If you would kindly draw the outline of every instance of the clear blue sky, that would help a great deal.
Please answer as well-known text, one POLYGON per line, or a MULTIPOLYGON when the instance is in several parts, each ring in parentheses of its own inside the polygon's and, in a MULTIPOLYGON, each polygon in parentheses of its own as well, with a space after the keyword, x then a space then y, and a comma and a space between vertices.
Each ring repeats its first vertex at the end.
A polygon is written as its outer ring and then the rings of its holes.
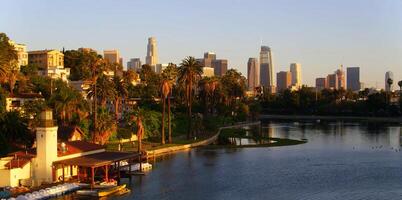
POLYGON ((275 71, 288 70, 290 62, 298 62, 302 64, 303 83, 313 85, 315 77, 331 73, 341 64, 361 67, 361 78, 367 85, 383 87, 385 71, 392 70, 396 80, 402 80, 402 0, 396 0, 201 0, 197 1, 183 0, 145 0, 141 1, 129 0, 24 0, 6 0, 2 5, 0 16, 0 31, 5 32, 15 41, 27 44, 29 50, 46 49, 75 49, 81 47, 91 47, 101 52, 105 49, 119 49, 125 61, 133 57, 145 58, 147 37, 153 36, 157 38, 161 63, 178 62, 187 55, 201 57, 205 51, 215 51, 218 57, 228 59, 230 67, 238 69, 246 75, 246 65, 248 57, 257 57, 261 41, 273 49, 275 71))

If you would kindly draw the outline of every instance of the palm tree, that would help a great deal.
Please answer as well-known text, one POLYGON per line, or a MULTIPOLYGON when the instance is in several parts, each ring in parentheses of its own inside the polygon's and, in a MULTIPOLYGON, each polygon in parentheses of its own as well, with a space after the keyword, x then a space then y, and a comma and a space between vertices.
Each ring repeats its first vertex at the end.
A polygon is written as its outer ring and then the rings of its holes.
POLYGON ((107 77, 108 76, 101 74, 97 79, 96 84, 91 86, 88 93, 88 97, 91 98, 95 99, 100 100, 100 103, 101 107, 105 108, 108 100, 114 100, 116 95, 116 91, 115 89, 114 82, 107 77))
POLYGON ((7 81, 9 86, 10 94, 13 95, 14 93, 14 88, 17 81, 18 80, 22 77, 19 73, 19 70, 17 66, 15 65, 13 66, 11 66, 6 72, 6 77, 5 77, 7 81))
POLYGON ((94 138, 94 142, 99 144, 104 145, 108 140, 111 135, 111 134, 116 127, 115 126, 114 119, 106 109, 103 108, 99 110, 99 117, 96 122, 97 122, 95 132, 94 138))
POLYGON ((168 82, 169 87, 170 91, 169 91, 167 96, 168 102, 168 142, 171 143, 172 143, 171 121, 171 99, 173 90, 173 86, 175 85, 177 78, 178 70, 176 65, 172 63, 169 63, 167 67, 163 70, 162 74, 162 78, 168 82))
POLYGON ((102 59, 94 54, 90 54, 87 61, 86 65, 90 72, 90 77, 88 77, 89 79, 92 83, 93 93, 92 98, 93 96, 93 135, 92 133, 93 138, 91 139, 95 140, 95 134, 97 127, 97 109, 98 111, 97 104, 97 88, 96 86, 99 75, 103 74, 104 71, 106 67, 106 62, 102 59))
POLYGON ((10 44, 8 36, 4 33, 0 33, 0 77, 1 77, 5 76, 10 66, 17 66, 18 62, 18 56, 16 51, 15 50, 14 46, 10 44))
POLYGON ((180 83, 184 85, 185 89, 186 102, 189 120, 187 135, 187 138, 190 139, 191 129, 192 107, 193 89, 197 82, 200 78, 202 73, 202 67, 198 61, 193 57, 189 56, 183 60, 182 61, 178 70, 178 79, 180 83))
POLYGON ((115 107, 115 118, 116 122, 118 120, 119 112, 119 104, 120 106, 123 98, 127 97, 128 93, 126 85, 126 83, 123 79, 118 76, 114 76, 113 80, 115 89, 115 101, 114 99, 115 107))
POLYGON ((73 113, 77 113, 79 118, 79 122, 81 119, 85 118, 86 114, 87 106, 86 108, 85 102, 79 92, 65 84, 65 82, 61 81, 57 81, 56 84, 57 87, 56 92, 54 92, 50 98, 50 103, 54 106, 55 110, 63 124, 67 124, 67 121, 71 123, 72 115, 73 113))
MULTIPOLYGON (((165 144, 165 126, 164 128, 165 122, 165 109, 166 99, 169 98, 170 90, 171 92, 171 87, 168 80, 163 80, 161 87, 161 92, 162 108, 162 114, 161 137, 161 144, 165 144)), ((169 114, 170 116, 170 111, 169 114)))

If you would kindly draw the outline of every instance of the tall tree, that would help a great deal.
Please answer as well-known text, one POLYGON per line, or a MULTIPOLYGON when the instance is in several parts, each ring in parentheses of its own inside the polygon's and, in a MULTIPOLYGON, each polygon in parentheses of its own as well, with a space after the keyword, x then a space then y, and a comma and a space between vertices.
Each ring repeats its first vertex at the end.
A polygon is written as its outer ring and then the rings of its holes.
POLYGON ((126 98, 128 95, 127 86, 125 81, 119 76, 115 75, 113 78, 114 87, 115 93, 114 97, 115 97, 114 103, 115 107, 115 118, 116 122, 118 120, 119 112, 120 108, 122 104, 122 99, 126 98))
POLYGON ((96 84, 91 86, 89 91, 88 93, 88 97, 93 99, 100 100, 100 104, 102 108, 106 108, 106 104, 108 100, 113 101, 114 100, 116 96, 116 92, 114 83, 110 78, 103 74, 100 74, 97 79, 96 84))
POLYGON ((5 33, 0 33, 0 77, 5 75, 8 70, 9 69, 14 66, 16 66, 18 63, 18 57, 17 53, 12 45, 10 44, 9 39, 5 33))
POLYGON ((54 108, 59 118, 64 125, 71 124, 72 122, 72 114, 75 113, 79 113, 79 117, 82 112, 86 112, 86 108, 84 99, 83 99, 81 94, 76 90, 67 85, 66 83, 60 80, 59 80, 55 82, 56 88, 56 89, 53 93, 50 99, 50 103, 54 108))
POLYGON ((178 73, 178 69, 176 65, 172 63, 169 63, 167 67, 163 70, 162 75, 162 79, 168 82, 169 87, 169 91, 167 96, 168 108, 168 142, 171 143, 172 143, 172 139, 171 120, 171 102, 173 90, 173 88, 177 80, 178 73))
POLYGON ((13 66, 9 66, 8 70, 7 68, 5 75, 6 73, 5 79, 7 80, 11 96, 12 95, 14 94, 14 90, 16 82, 23 77, 20 73, 18 67, 19 66, 14 65, 13 66))
POLYGON ((7 112, 1 115, 0 116, 0 144, 2 145, 0 149, 0 154, 5 153, 13 148, 26 148, 31 146, 33 141, 33 137, 31 133, 28 128, 27 119, 22 117, 19 112, 12 111, 14 112, 7 112))
POLYGON ((229 97, 229 103, 232 105, 235 99, 244 97, 245 92, 246 88, 246 79, 241 73, 234 69, 229 69, 222 78, 222 84, 227 93, 229 97))
MULTIPOLYGON (((161 86, 161 92, 162 110, 162 119, 161 124, 162 122, 161 129, 161 144, 165 144, 165 109, 166 99, 169 98, 169 95, 171 91, 171 87, 169 81, 167 80, 163 80, 161 86)), ((171 142, 170 140, 169 142, 171 142)), ((171 141, 171 138, 170 139, 171 141)))
POLYGON ((201 78, 202 72, 202 67, 198 61, 193 57, 192 58, 191 56, 186 58, 182 61, 178 70, 178 79, 180 84, 184 85, 188 117, 189 117, 189 123, 187 133, 187 138, 190 139, 191 133, 191 126, 193 96, 193 92, 194 88, 197 84, 198 80, 201 78))
POLYGON ((100 75, 103 75, 107 67, 106 63, 102 58, 97 55, 93 54, 90 54, 85 61, 85 66, 88 70, 87 77, 84 77, 92 82, 92 83, 91 87, 93 92, 92 98, 93 102, 93 108, 92 112, 93 116, 93 132, 92 137, 93 135, 93 140, 95 140, 95 138, 97 127, 97 113, 98 109, 97 104, 98 104, 97 97, 98 97, 97 92, 97 81, 100 75))
POLYGON ((98 112, 99 112, 99 116, 96 122, 97 123, 95 127, 96 127, 95 132, 94 138, 94 142, 99 144, 104 145, 109 139, 111 135, 111 134, 116 128, 113 117, 110 114, 105 108, 101 108, 98 112))

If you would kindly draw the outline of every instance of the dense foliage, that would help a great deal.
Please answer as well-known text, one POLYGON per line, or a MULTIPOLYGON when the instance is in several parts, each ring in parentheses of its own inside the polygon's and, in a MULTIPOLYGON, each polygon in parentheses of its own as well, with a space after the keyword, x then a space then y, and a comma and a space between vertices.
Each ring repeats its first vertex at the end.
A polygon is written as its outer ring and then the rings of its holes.
MULTIPOLYGON (((277 94, 266 92, 255 97, 246 97, 246 78, 235 69, 228 70, 223 76, 203 77, 201 64, 193 57, 185 57, 179 65, 171 63, 160 73, 155 72, 154 66, 143 65, 139 71, 122 71, 122 65, 115 63, 110 63, 92 50, 64 50, 64 66, 71 69, 70 83, 52 79, 38 74, 39 66, 33 65, 21 66, 20 70, 16 70, 17 55, 5 34, 0 33, 0 138, 1 154, 17 148, 29 147, 32 142, 32 133, 38 124, 38 114, 45 108, 52 109, 59 125, 78 126, 83 130, 86 139, 104 145, 110 140, 132 137, 138 127, 133 117, 141 118, 145 131, 144 138, 150 141, 163 143, 186 139, 187 141, 208 136, 224 124, 248 120, 257 120, 260 113, 269 114, 301 114, 391 116, 400 115, 402 110, 397 103, 390 101, 397 93, 370 93, 367 89, 357 93, 341 90, 331 90, 315 91, 310 88, 304 87, 297 91, 286 90, 277 94), (24 93, 39 93, 44 97, 22 106, 23 112, 6 112, 5 98, 24 93), (72 86, 73 81, 82 82, 86 87, 79 91, 72 86)), ((399 87, 402 87, 402 82, 398 82, 399 87)))

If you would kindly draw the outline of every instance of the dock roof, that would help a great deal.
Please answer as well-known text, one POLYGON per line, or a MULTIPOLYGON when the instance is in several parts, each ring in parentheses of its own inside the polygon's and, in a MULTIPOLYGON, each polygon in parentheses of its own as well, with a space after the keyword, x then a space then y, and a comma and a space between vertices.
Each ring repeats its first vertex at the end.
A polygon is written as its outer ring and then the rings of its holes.
POLYGON ((87 167, 99 167, 112 164, 123 160, 138 158, 139 154, 136 152, 111 152, 105 151, 107 152, 104 152, 88 155, 83 156, 69 159, 57 161, 52 164, 57 165, 69 165, 87 167))

